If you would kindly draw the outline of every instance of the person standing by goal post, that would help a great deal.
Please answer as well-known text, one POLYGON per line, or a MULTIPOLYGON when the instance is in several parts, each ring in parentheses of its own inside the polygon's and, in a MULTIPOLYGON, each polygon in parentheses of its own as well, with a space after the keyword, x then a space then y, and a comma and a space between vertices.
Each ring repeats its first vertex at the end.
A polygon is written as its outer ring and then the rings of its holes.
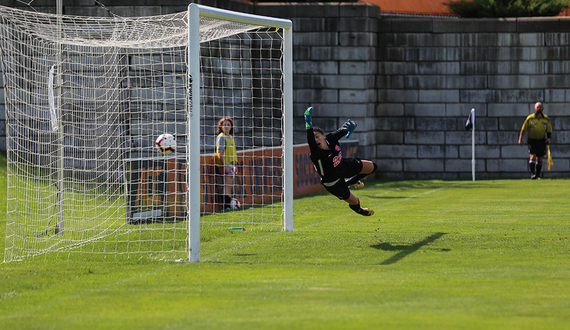
POLYGON ((537 102, 534 107, 536 113, 528 115, 521 129, 518 142, 522 147, 523 143, 523 137, 528 130, 528 145, 530 157, 529 163, 532 174, 531 179, 540 179, 541 172, 542 168, 543 158, 546 153, 547 145, 550 144, 552 129, 550 118, 543 113, 544 108, 542 102, 537 102))
POLYGON ((350 184, 356 188, 361 188, 365 185, 359 180, 376 171, 377 165, 371 161, 357 158, 343 158, 339 141, 344 135, 348 138, 355 129, 357 125, 349 119, 341 128, 329 134, 325 135, 324 131, 317 127, 313 127, 312 120, 312 107, 309 107, 304 114, 306 126, 307 138, 310 149, 310 157, 321 179, 321 183, 329 193, 348 203, 350 208, 357 213, 364 216, 370 216, 374 214, 373 210, 369 208, 362 208, 359 199, 349 189, 350 184))
POLYGON ((234 129, 234 122, 232 118, 228 117, 224 117, 218 121, 217 129, 218 133, 216 140, 216 153, 215 155, 218 174, 222 177, 223 182, 221 196, 222 210, 231 210, 232 191, 234 186, 235 176, 237 173, 237 155, 235 142, 232 136, 234 129))

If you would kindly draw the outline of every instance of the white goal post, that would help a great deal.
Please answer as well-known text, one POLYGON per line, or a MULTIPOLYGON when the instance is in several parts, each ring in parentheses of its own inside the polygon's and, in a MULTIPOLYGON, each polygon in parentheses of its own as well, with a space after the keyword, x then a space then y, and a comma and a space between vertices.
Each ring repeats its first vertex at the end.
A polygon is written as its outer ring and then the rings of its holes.
MULTIPOLYGON (((283 29, 283 69, 282 81, 283 85, 283 156, 283 204, 284 230, 293 231, 293 162, 292 157, 285 157, 293 154, 292 134, 293 130, 292 91, 292 24, 290 20, 279 19, 238 13, 194 4, 190 4, 188 9, 189 17, 188 59, 189 67, 189 81, 191 81, 191 95, 200 95, 200 80, 193 77, 201 77, 200 52, 200 16, 215 19, 221 19, 237 23, 283 29)), ((189 137, 188 154, 190 155, 188 168, 189 174, 189 204, 189 261, 195 262, 200 260, 200 192, 199 188, 200 178, 200 166, 199 159, 191 155, 199 155, 200 151, 197 145, 189 141, 199 141, 200 124, 201 120, 200 111, 200 105, 190 101, 188 127, 189 137)))
POLYGON ((0 6, 0 60, 5 94, 8 186, 5 262, 34 258, 70 257, 75 255, 143 257, 158 260, 200 261, 200 236, 226 235, 232 230, 293 231, 293 204, 292 21, 190 4, 187 12, 147 17, 83 17, 33 12, 0 6), (226 173, 222 163, 220 141, 233 141, 235 156, 231 174, 226 173), (163 155, 155 145, 156 138, 163 133, 173 134, 177 143, 175 153, 163 155), (218 122, 231 118, 234 126, 229 140, 220 140, 218 122), (231 208, 227 208, 226 198, 232 197, 231 208))

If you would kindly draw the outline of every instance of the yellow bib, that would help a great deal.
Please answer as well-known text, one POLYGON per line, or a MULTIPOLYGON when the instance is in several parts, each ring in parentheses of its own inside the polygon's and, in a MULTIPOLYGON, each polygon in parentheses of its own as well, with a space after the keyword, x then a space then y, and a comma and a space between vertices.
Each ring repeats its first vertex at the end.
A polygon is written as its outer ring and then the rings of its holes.
POLYGON ((225 164, 227 165, 233 163, 237 163, 237 154, 234 141, 232 137, 229 135, 225 135, 222 131, 218 136, 216 140, 216 157, 218 165, 221 165, 219 150, 218 141, 220 137, 224 137, 225 139, 225 147, 224 154, 225 164))

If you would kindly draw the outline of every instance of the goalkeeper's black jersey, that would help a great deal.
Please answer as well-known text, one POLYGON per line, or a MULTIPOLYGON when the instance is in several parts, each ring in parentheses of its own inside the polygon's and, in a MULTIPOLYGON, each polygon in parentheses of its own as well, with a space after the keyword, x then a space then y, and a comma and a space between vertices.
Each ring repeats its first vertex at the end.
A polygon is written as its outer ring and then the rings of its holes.
POLYGON ((330 148, 330 150, 321 149, 317 145, 314 136, 314 132, 312 128, 307 130, 307 138, 310 149, 310 157, 315 167, 321 178, 321 183, 331 183, 336 181, 341 178, 344 179, 343 174, 345 165, 343 159, 339 139, 346 135, 347 131, 338 130, 326 135, 326 141, 330 148))

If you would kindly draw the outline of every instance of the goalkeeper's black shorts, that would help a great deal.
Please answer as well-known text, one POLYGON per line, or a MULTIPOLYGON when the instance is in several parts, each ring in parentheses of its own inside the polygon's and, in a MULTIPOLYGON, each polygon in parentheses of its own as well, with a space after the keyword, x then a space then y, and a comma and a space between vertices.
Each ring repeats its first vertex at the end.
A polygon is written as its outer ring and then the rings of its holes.
POLYGON ((350 191, 348 186, 345 181, 344 177, 350 178, 360 173, 363 169, 363 165, 361 159, 357 158, 348 158, 342 160, 344 169, 343 174, 345 176, 340 178, 336 181, 328 183, 322 183, 326 190, 333 195, 337 196, 340 199, 347 200, 350 196, 350 191))
POLYGON ((546 154, 547 147, 546 142, 546 140, 542 139, 538 140, 530 139, 528 139, 529 154, 534 155, 538 157, 544 157, 546 154))
POLYGON ((332 183, 323 183, 323 185, 327 191, 333 195, 338 197, 339 199, 346 200, 350 198, 350 192, 349 188, 344 179, 345 178, 339 178, 338 180, 332 183))

